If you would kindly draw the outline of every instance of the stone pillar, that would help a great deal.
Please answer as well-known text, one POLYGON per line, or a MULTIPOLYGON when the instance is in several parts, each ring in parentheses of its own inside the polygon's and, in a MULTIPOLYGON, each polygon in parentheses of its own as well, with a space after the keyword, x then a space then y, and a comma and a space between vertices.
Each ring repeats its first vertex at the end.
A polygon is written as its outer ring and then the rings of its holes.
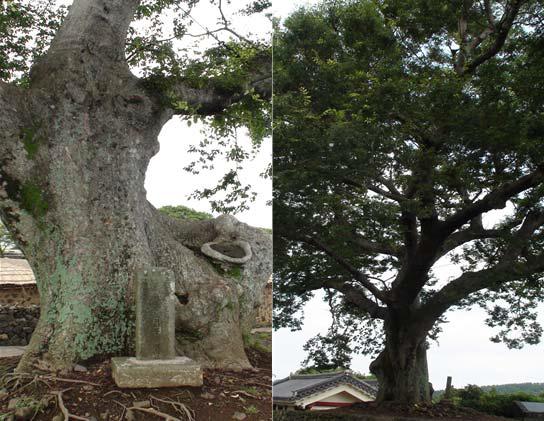
POLYGON ((175 357, 175 314, 174 275, 171 270, 162 268, 148 268, 138 272, 136 278, 136 309, 135 337, 136 343, 136 359, 170 359, 175 357))
POLYGON ((203 386, 203 374, 200 365, 186 357, 177 357, 175 353, 175 309, 174 276, 172 271, 162 268, 145 268, 137 273, 135 285, 136 289, 136 319, 135 323, 136 335, 136 357, 120 357, 112 358, 112 375, 118 387, 127 388, 147 388, 189 386, 203 386))

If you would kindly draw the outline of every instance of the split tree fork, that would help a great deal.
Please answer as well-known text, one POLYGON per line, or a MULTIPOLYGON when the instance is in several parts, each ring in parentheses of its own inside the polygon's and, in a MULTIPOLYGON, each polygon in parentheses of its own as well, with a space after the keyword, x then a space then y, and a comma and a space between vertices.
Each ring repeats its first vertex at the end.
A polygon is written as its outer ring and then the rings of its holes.
MULTIPOLYGON (((430 401, 426 352, 428 335, 449 308, 461 304, 472 294, 486 289, 495 290, 510 281, 524 279, 544 271, 544 253, 529 246, 541 235, 544 225, 544 214, 538 200, 524 212, 522 207, 516 218, 498 229, 485 229, 481 217, 487 212, 505 208, 509 201, 527 195, 534 198, 544 184, 544 164, 526 164, 517 179, 509 179, 501 183, 494 181, 477 192, 457 186, 459 201, 440 196, 440 190, 448 192, 450 180, 455 176, 441 171, 448 159, 449 131, 433 122, 409 120, 397 112, 390 115, 383 131, 396 127, 402 133, 385 140, 400 143, 405 135, 410 146, 405 149, 416 157, 411 167, 384 165, 388 170, 378 173, 361 170, 362 177, 351 177, 349 172, 356 173, 362 162, 352 161, 355 168, 349 168, 348 157, 344 156, 336 162, 328 162, 334 151, 316 165, 325 179, 330 181, 321 196, 316 192, 316 205, 304 216, 310 219, 327 206, 322 218, 298 231, 296 225, 304 223, 302 219, 289 228, 275 222, 275 236, 290 246, 297 259, 303 259, 302 249, 315 257, 313 265, 306 274, 300 275, 291 290, 287 281, 284 288, 291 294, 299 295, 324 288, 339 293, 345 303, 372 318, 383 321, 385 338, 384 347, 370 367, 380 383, 378 400, 410 402, 430 401), (433 266, 440 258, 473 240, 505 238, 506 245, 496 249, 495 262, 479 270, 475 267, 434 290, 430 286, 433 266), (369 203, 377 203, 377 212, 394 214, 389 231, 385 226, 375 238, 360 235, 361 230, 366 228, 350 225, 351 216, 371 207, 369 203), (375 261, 390 261, 396 273, 391 282, 386 282, 378 268, 375 274, 362 263, 364 255, 375 261), (321 268, 320 256, 333 264, 326 269, 321 268), (343 204, 355 200, 356 209, 343 204), (336 277, 332 268, 340 268, 336 277), (329 196, 338 197, 327 202, 329 196), (322 269, 323 276, 315 274, 322 269)), ((530 2, 520 0, 506 1, 501 15, 484 0, 488 23, 481 33, 469 33, 469 10, 476 2, 464 1, 458 16, 460 46, 452 52, 453 77, 471 80, 482 66, 500 53, 522 7, 530 2)), ((296 199, 294 194, 285 198, 285 213, 296 199)), ((312 194, 305 185, 300 185, 301 197, 312 194)), ((284 182, 281 163, 274 175, 284 182)), ((302 199, 291 211, 295 214, 306 202, 302 199)), ((400 147, 389 154, 396 158, 404 151, 400 147)), ((377 232, 380 221, 376 221, 368 231, 377 232)), ((333 15, 342 26, 341 11, 333 15)), ((354 105, 347 111, 357 117, 354 105)), ((323 141, 332 150, 336 144, 323 141)), ((285 162, 297 160, 294 153, 285 162)), ((364 131, 359 142, 367 141, 364 131)), ((501 170, 497 163, 497 173, 500 180, 501 170)), ((286 184, 294 182, 285 175, 286 184)), ((315 191, 321 188, 316 182, 315 191)))
POLYGON ((173 270, 176 277, 176 294, 185 298, 177 307, 178 352, 200 361, 208 366, 241 368, 250 366, 244 351, 242 331, 250 325, 252 312, 271 272, 271 236, 228 217, 205 221, 176 221, 159 213, 146 199, 144 180, 149 161, 159 150, 157 137, 163 125, 176 113, 168 104, 182 100, 202 115, 215 115, 251 91, 270 97, 267 59, 256 65, 255 76, 236 92, 215 91, 212 80, 203 88, 193 87, 181 77, 168 84, 148 84, 131 73, 124 57, 127 31, 139 4, 138 0, 76 0, 46 53, 32 66, 29 87, 24 89, 7 83, 0 83, 0 215, 32 267, 40 294, 41 317, 18 370, 28 370, 40 359, 42 368, 66 369, 76 362, 129 353, 133 345, 132 282, 134 271, 142 266, 164 266, 173 270), (216 238, 229 239, 238 238, 250 242, 254 257, 237 278, 221 275, 199 251, 201 245, 216 238))
MULTIPOLYGON (((407 225, 406 237, 402 249, 396 249, 361 238, 356 239, 358 249, 392 256, 401 262, 401 267, 390 288, 381 288, 369 277, 317 238, 311 235, 296 237, 297 241, 310 244, 334 260, 350 274, 355 282, 343 282, 327 281, 314 287, 330 288, 343 294, 345 301, 357 307, 371 316, 384 321, 385 341, 384 349, 370 367, 372 373, 377 376, 380 386, 378 399, 382 401, 397 401, 416 402, 430 399, 426 353, 428 334, 440 317, 450 308, 472 293, 488 288, 496 287, 497 280, 505 282, 544 271, 544 254, 526 256, 526 246, 533 235, 544 226, 544 213, 533 212, 528 214, 521 225, 514 230, 511 243, 495 266, 474 272, 467 272, 449 282, 435 293, 423 305, 418 298, 429 279, 429 271, 437 260, 456 248, 475 239, 495 238, 505 232, 483 229, 480 215, 491 210, 504 208, 507 200, 526 190, 544 183, 544 166, 513 183, 508 183, 494 190, 481 199, 468 205, 445 220, 434 217, 427 219, 417 218, 408 211, 402 213, 402 223, 407 225), (524 256, 529 257, 526 264, 520 266, 517 261, 524 256)), ((398 201, 409 200, 410 194, 395 191, 398 201)), ((290 234, 279 232, 287 238, 290 234)))

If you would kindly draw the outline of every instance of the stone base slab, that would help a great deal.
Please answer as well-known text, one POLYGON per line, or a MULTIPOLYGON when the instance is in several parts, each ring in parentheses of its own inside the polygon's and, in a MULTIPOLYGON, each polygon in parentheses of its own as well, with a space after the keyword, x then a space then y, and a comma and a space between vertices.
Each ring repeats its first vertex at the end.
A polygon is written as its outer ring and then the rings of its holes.
POLYGON ((187 386, 194 386, 198 387, 203 385, 203 374, 200 365, 194 361, 186 357, 177 357, 172 359, 152 360, 143 360, 132 357, 117 357, 112 359, 112 376, 117 386, 121 388, 153 388, 187 386))

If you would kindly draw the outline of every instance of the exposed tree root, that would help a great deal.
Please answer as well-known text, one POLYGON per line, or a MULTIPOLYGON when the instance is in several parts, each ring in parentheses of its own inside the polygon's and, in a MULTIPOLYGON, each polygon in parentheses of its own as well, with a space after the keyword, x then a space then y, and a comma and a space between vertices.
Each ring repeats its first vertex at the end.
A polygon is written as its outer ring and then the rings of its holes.
POLYGON ((89 419, 87 418, 78 416, 70 413, 66 407, 65 407, 62 396, 63 393, 68 391, 72 389, 70 388, 59 391, 52 391, 49 393, 57 397, 57 401, 59 408, 61 411, 64 417, 64 421, 69 421, 70 419, 77 420, 85 421, 89 421, 89 419))
POLYGON ((6 390, 10 392, 3 397, 0 401, 3 401, 8 399, 12 396, 29 387, 32 385, 36 385, 39 382, 44 383, 47 387, 51 387, 46 381, 39 376, 33 376, 25 374, 9 373, 0 378, 0 383, 6 390), (25 384, 23 379, 30 379, 25 384), (13 385, 9 385, 14 381, 15 382, 13 385))
POLYGON ((87 381, 73 379, 61 378, 54 376, 38 376, 39 379, 44 379, 54 381, 71 383, 84 384, 100 387, 98 386, 102 386, 100 384, 87 381))
POLYGON ((131 411, 139 411, 155 415, 160 417, 167 421, 183 421, 179 418, 177 418, 165 413, 159 411, 152 408, 128 407, 126 412, 131 411))
POLYGON ((127 406, 116 400, 113 400, 111 401, 123 407, 123 410, 119 418, 119 420, 123 420, 127 409, 127 406))
POLYGON ((259 399, 260 398, 250 393, 246 392, 242 390, 237 390, 230 392, 231 394, 232 397, 236 397, 234 396, 232 396, 234 394, 243 395, 247 397, 255 399, 259 399))
POLYGON ((187 419, 187 421, 195 421, 194 412, 189 408, 181 402, 170 399, 161 399, 154 396, 150 395, 151 402, 156 401, 168 404, 172 406, 181 416, 187 419))

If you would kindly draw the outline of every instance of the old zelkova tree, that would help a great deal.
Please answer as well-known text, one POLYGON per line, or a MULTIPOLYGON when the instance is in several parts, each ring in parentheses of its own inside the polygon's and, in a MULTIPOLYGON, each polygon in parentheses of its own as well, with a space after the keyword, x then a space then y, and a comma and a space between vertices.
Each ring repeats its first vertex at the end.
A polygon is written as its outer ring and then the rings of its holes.
MULTIPOLYGON (((75 362, 129 353, 133 343, 133 277, 136 269, 147 266, 162 266, 172 269, 176 275, 177 315, 177 351, 209 366, 245 368, 250 365, 244 351, 242 332, 251 324, 252 313, 271 271, 271 236, 225 215, 211 220, 177 220, 158 212, 146 199, 144 179, 149 159, 159 151, 157 137, 163 125, 175 114, 203 119, 226 136, 239 125, 249 125, 256 142, 265 132, 266 109, 270 92, 268 46, 235 33, 227 20, 225 7, 215 1, 214 10, 220 12, 219 28, 206 28, 190 25, 192 1, 76 0, 68 9, 55 7, 53 2, 3 2, 1 7, 0 92, 0 216, 34 269, 41 299, 41 318, 18 369, 29 370, 36 361, 51 369, 68 368, 75 362), (248 241, 254 256, 240 271, 238 267, 222 269, 200 252, 201 245, 214 239, 248 241), (198 56, 185 54, 171 42, 202 31, 219 42, 214 48, 198 56), (230 41, 218 41, 222 32, 237 35, 230 41), (142 76, 136 77, 129 64, 142 76)), ((261 12, 267 2, 253 2, 243 13, 261 12)), ((224 186, 237 177, 232 173, 224 186)))
POLYGON ((349 364, 351 350, 377 355, 369 369, 380 379, 379 400, 414 402, 429 399, 426 353, 428 339, 436 337, 447 310, 478 304, 490 310, 489 325, 502 327, 496 338, 512 347, 538 342, 542 331, 534 315, 536 303, 543 298, 544 248, 544 76, 543 11, 541 2, 524 0, 490 1, 361 1, 325 2, 316 8, 301 10, 288 17, 275 36, 274 233, 276 327, 300 325, 300 311, 315 290, 324 290, 335 316, 328 337, 317 337, 309 343, 310 361, 323 368, 349 364), (438 279, 436 267, 446 263, 458 267, 438 279))

